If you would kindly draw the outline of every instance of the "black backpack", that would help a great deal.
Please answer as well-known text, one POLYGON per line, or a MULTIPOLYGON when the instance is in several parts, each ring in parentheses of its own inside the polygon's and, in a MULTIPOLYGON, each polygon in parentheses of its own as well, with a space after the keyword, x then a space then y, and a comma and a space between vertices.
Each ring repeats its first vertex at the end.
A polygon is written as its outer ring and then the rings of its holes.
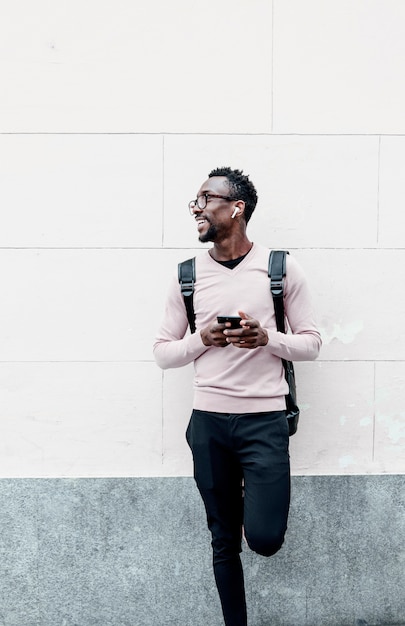
MULTIPOLYGON (((285 324, 284 305, 284 278, 286 274, 286 257, 287 251, 279 250, 274 250, 270 252, 268 268, 268 275, 270 279, 270 288, 273 298, 277 328, 278 332, 286 332, 285 324)), ((196 278, 195 265, 195 258, 191 258, 178 264, 178 278, 185 305, 191 333, 195 332, 196 328, 193 302, 194 286, 196 278)), ((296 403, 296 389, 293 362, 282 359, 286 379, 289 386, 289 392, 286 396, 286 413, 289 429, 290 436, 294 434, 297 430, 299 417, 299 409, 296 403)))

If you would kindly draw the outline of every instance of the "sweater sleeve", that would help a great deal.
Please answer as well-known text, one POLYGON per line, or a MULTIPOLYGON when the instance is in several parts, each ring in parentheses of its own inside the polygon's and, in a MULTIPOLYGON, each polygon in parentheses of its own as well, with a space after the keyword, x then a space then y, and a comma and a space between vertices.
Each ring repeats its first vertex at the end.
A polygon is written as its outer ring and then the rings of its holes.
POLYGON ((307 281, 303 271, 293 257, 287 256, 287 267, 284 291, 284 304, 285 314, 291 333, 285 334, 273 329, 266 329, 268 334, 268 347, 273 354, 281 358, 293 361, 307 361, 314 360, 318 357, 322 342, 320 334, 317 329, 307 281))
POLYGON ((156 337, 153 347, 153 352, 157 365, 163 369, 182 367, 192 362, 210 348, 204 345, 199 332, 193 334, 187 333, 188 323, 184 302, 177 278, 173 278, 169 288, 165 309, 164 316, 156 337))

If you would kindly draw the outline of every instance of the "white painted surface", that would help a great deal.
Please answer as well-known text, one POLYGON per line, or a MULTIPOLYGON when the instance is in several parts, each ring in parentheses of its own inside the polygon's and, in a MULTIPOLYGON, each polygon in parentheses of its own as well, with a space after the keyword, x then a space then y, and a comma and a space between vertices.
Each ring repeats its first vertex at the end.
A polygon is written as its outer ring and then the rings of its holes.
POLYGON ((400 362, 404 359, 405 349, 405 333, 402 328, 405 311, 405 300, 403 286, 405 282, 405 250, 389 249, 337 249, 328 251, 320 250, 298 250, 293 252, 307 273, 312 290, 323 340, 321 356, 322 360, 345 361, 369 361, 392 360, 400 362))
POLYGON ((156 135, 6 135, 0 136, 0 168, 1 174, 0 205, 7 216, 7 228, 0 229, 0 245, 10 247, 156 247, 161 245, 163 159, 162 155, 163 137, 156 135))
POLYGON ((271 132, 271 2, 260 0, 245 2, 206 0, 203 4, 182 0, 145 2, 125 0, 55 0, 19 1, 14 3, 2 0, 0 8, 0 85, 6 86, 0 104, 0 131, 9 132, 191 132, 271 132))
POLYGON ((330 0, 274 0, 273 131, 279 133, 322 133, 399 134, 405 132, 405 120, 403 114, 405 98, 405 85, 403 78, 405 59, 405 40, 403 36, 405 25, 405 4, 400 0, 341 0, 337 2, 330 0))
POLYGON ((381 144, 380 189, 379 198, 380 213, 379 218, 379 246, 389 248, 405 248, 405 211, 403 210, 405 194, 405 137, 400 136, 398 137, 381 137, 381 144))
POLYGON ((43 363, 16 363, 0 365, 0 394, 2 413, 0 424, 0 442, 1 476, 6 477, 31 475, 40 477, 51 476, 97 476, 160 475, 162 466, 161 451, 162 438, 161 395, 155 391, 160 388, 161 374, 152 363, 136 363, 68 362, 43 363))
POLYGON ((404 471, 405 308, 404 189, 405 160, 404 7, 402 0, 272 1, 191 3, 184 0, 151 3, 75 1, 0 3, 0 476, 146 476, 191 474, 191 457, 183 436, 191 408, 192 367, 162 373, 153 362, 151 347, 163 310, 167 285, 179 261, 201 249, 187 206, 212 167, 229 164, 249 172, 259 192, 259 204, 250 226, 251 238, 271 247, 286 247, 296 256, 308 275, 325 344, 318 362, 296 364, 302 416, 298 434, 291 441, 292 468, 298 474, 400 473, 404 471))

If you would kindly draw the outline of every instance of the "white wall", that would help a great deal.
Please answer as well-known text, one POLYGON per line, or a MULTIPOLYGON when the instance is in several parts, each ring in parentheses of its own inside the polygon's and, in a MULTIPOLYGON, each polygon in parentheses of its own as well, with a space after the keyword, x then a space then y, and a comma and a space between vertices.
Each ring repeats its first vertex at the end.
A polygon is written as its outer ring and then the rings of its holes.
POLYGON ((0 476, 146 476, 191 474, 191 461, 183 436, 191 405, 191 367, 162 373, 153 362, 151 346, 162 313, 167 283, 179 262, 200 248, 186 205, 213 167, 230 164, 249 173, 259 192, 259 204, 250 226, 250 237, 270 247, 286 247, 298 258, 309 276, 324 342, 319 361, 296 365, 302 416, 299 432, 291 441, 292 466, 295 474, 400 473, 404 471, 405 299, 404 196, 405 178, 405 86, 405 4, 400 0, 249 0, 132 2, 128 0, 0 1, 0 476))

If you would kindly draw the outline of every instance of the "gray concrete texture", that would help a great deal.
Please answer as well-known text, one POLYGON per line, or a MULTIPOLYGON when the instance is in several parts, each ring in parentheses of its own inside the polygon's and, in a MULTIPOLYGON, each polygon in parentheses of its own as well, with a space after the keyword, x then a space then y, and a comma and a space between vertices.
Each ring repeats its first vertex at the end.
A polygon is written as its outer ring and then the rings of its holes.
MULTIPOLYGON (((211 568, 210 538, 205 523, 205 513, 192 478, 139 478, 105 479, 0 479, 0 626, 222 626, 222 619, 211 568)), ((285 544, 278 554, 268 560, 245 549, 242 556, 245 570, 250 626, 383 626, 405 624, 404 587, 404 476, 346 476, 294 477, 291 515, 285 544)))

